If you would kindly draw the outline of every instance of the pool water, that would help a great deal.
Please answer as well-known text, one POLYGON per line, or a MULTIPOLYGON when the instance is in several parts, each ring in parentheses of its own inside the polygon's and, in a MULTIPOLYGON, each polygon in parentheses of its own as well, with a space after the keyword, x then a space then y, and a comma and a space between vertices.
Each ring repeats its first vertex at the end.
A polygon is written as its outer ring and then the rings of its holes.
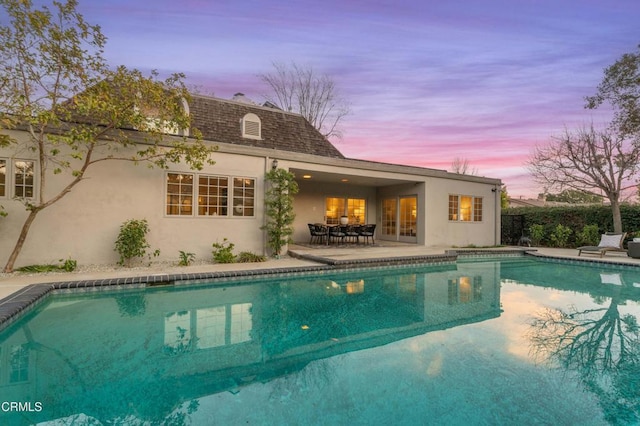
POLYGON ((0 333, 0 424, 251 425, 392 425, 444 424, 448 425, 543 424, 571 425, 636 424, 640 421, 640 271, 521 258, 502 258, 417 267, 368 269, 284 277, 133 290, 53 295, 31 313, 0 333))

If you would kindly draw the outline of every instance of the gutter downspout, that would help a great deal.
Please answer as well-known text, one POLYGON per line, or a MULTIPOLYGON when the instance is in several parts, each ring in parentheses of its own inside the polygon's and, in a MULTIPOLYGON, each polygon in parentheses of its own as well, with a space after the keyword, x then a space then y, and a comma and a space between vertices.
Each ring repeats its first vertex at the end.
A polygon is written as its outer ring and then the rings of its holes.
POLYGON ((496 186, 492 190, 494 193, 494 198, 495 196, 494 203, 495 212, 494 223, 494 246, 497 246, 501 244, 501 188, 496 186))
POLYGON ((267 218, 265 206, 265 202, 267 186, 266 175, 269 172, 271 159, 269 156, 264 156, 264 173, 262 185, 262 211, 263 219, 262 240, 263 241, 262 248, 262 255, 267 257, 267 233, 266 228, 267 222, 267 218))

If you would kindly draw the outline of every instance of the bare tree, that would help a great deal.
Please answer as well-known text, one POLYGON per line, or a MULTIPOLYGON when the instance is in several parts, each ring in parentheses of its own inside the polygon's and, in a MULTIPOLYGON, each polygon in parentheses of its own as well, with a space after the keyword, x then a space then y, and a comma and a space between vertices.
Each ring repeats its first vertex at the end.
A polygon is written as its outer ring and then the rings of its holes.
POLYGON ((477 168, 471 166, 468 159, 459 157, 455 157, 451 165, 451 172, 454 173, 468 175, 477 175, 478 171, 477 168))
POLYGON ((326 74, 318 75, 311 66, 300 66, 294 63, 289 66, 285 64, 273 62, 275 72, 259 75, 260 79, 271 88, 272 93, 263 95, 264 99, 284 110, 299 113, 304 117, 319 131, 326 137, 342 138, 342 132, 339 127, 341 120, 350 113, 349 104, 340 97, 333 80, 326 74))
POLYGON ((635 187, 630 181, 636 174, 640 157, 640 145, 619 135, 610 129, 596 130, 592 124, 571 132, 566 129, 564 135, 554 138, 547 146, 537 146, 528 161, 528 166, 535 180, 549 189, 572 189, 598 195, 599 190, 610 201, 613 215, 614 232, 622 232, 622 225, 620 209, 621 194, 625 189, 635 187))

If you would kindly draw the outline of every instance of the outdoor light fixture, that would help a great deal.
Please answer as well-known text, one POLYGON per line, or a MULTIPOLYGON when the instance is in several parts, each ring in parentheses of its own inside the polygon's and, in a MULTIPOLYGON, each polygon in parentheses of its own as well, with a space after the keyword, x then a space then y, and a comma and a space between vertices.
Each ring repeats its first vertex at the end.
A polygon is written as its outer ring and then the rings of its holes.
POLYGON ((275 158, 272 162, 272 170, 273 170, 277 169, 278 165, 278 160, 276 159, 275 158))

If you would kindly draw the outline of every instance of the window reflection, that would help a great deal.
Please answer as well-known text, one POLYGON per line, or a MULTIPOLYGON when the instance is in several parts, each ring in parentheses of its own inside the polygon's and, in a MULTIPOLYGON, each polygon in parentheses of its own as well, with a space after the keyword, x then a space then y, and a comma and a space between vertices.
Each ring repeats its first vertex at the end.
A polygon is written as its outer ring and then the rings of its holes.
POLYGON ((204 308, 190 311, 174 312, 165 315, 164 332, 165 336, 164 343, 165 353, 176 354, 195 349, 205 349, 232 345, 251 341, 251 332, 253 328, 252 303, 243 303, 204 308))
POLYGON ((482 276, 473 277, 464 276, 448 280, 448 302, 450 305, 471 303, 481 301, 482 299, 482 276))
POLYGON ((364 281, 365 280, 361 279, 360 280, 347 282, 345 287, 347 295, 348 294, 355 294, 364 293, 364 281))
POLYGON ((28 381, 29 377, 29 350, 26 343, 21 345, 16 345, 11 347, 10 352, 10 377, 9 379, 10 383, 15 383, 28 381))

